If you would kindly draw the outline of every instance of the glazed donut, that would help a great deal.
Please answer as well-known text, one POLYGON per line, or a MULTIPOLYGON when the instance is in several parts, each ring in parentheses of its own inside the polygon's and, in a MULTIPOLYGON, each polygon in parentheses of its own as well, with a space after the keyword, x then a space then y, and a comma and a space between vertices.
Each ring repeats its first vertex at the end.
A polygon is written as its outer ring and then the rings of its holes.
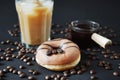
POLYGON ((59 71, 61 71, 69 69, 75 67, 79 62, 81 58, 81 54, 79 48, 76 44, 71 41, 67 39, 63 39, 59 38, 58 39, 54 39, 49 41, 47 41, 43 43, 37 48, 36 53, 36 62, 40 65, 50 70, 59 71))

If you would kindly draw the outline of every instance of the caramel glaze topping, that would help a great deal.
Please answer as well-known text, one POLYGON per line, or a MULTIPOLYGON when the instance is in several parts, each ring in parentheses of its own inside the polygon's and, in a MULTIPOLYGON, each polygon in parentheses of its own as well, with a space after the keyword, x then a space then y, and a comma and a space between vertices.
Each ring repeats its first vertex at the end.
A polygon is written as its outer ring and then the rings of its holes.
MULTIPOLYGON (((52 50, 51 50, 47 48, 40 48, 40 50, 43 49, 47 49, 48 50, 46 54, 48 56, 50 56, 54 54, 63 54, 64 52, 62 49, 62 47, 66 44, 73 43, 71 40, 70 42, 66 42, 61 45, 58 47, 53 47, 52 45, 48 44, 44 44, 42 45, 46 45, 52 48, 52 50)), ((66 49, 72 47, 74 47, 78 49, 80 48, 76 46, 70 46, 65 48, 66 49)), ((62 39, 57 39, 52 41, 56 41, 57 40, 58 41, 62 39)))

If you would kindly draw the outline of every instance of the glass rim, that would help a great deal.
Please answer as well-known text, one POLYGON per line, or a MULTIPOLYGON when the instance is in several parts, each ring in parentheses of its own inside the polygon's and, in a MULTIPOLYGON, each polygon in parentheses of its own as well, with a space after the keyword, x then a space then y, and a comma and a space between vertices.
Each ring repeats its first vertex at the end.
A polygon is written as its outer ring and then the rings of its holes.
POLYGON ((71 21, 71 26, 72 30, 75 30, 83 32, 91 32, 98 31, 100 27, 100 24, 94 21, 90 20, 74 20, 76 21, 71 21), (79 24, 88 24, 86 25, 90 26, 91 29, 87 29, 79 28, 76 26, 79 24))

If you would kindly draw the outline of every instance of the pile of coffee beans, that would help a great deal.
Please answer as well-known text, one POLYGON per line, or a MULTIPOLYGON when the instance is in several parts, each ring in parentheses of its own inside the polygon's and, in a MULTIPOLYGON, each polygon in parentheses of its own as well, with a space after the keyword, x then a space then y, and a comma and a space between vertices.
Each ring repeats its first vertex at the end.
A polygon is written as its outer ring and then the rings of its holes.
POLYGON ((111 70, 112 68, 112 64, 110 62, 104 61, 99 61, 98 64, 99 67, 103 67, 107 70, 111 70))
POLYGON ((8 33, 11 35, 9 36, 18 37, 20 36, 20 33, 19 24, 15 24, 13 25, 15 29, 13 30, 8 30, 8 33))
MULTIPOLYGON (((82 59, 81 61, 75 68, 61 72, 51 72, 46 69, 42 70, 41 67, 37 65, 36 61, 35 63, 35 58, 36 50, 32 48, 29 49, 25 48, 23 44, 21 44, 20 39, 20 31, 19 26, 20 25, 16 24, 14 25, 14 29, 10 30, 8 30, 8 34, 13 38, 15 39, 9 39, 0 41, 0 80, 9 79, 8 74, 9 73, 13 75, 16 75, 19 79, 38 80, 42 79, 47 80, 73 80, 72 75, 74 78, 74 75, 79 76, 86 75, 86 73, 89 73, 87 77, 90 79, 88 80, 99 80, 100 76, 98 76, 99 71, 96 70, 96 68, 103 69, 106 71, 108 71, 108 73, 113 75, 113 77, 117 77, 117 80, 120 74, 120 47, 119 49, 120 44, 120 40, 115 40, 115 38, 120 38, 120 35, 116 34, 114 30, 108 27, 100 27, 100 31, 99 34, 100 34, 107 37, 111 39, 114 39, 113 42, 113 46, 112 44, 111 48, 104 49, 100 47, 97 45, 93 45, 92 47, 85 49, 81 50, 82 55, 82 59), (34 69, 35 66, 40 67, 38 70, 35 67, 34 69), (17 65, 17 66, 15 65, 16 63, 17 65), (111 73, 109 71, 110 69, 111 73), (43 72, 46 71, 45 73, 43 72), (47 72, 47 71, 48 71, 48 75, 47 72), (18 39, 19 37, 19 40, 18 39)), ((58 24, 54 24, 52 25, 51 36, 52 39, 59 38, 64 38, 71 39, 70 30, 71 25, 68 23, 64 26, 58 24)), ((52 54, 64 53, 63 50, 59 49, 53 49, 52 51, 48 51, 47 55, 49 56, 52 54)))

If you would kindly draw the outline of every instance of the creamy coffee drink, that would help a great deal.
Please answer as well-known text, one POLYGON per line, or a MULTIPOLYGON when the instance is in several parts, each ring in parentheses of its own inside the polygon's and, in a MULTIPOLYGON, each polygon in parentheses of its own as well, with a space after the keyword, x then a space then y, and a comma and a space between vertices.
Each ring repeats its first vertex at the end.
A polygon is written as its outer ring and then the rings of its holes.
POLYGON ((18 14, 20 26, 21 34, 21 39, 22 43, 24 43, 28 45, 38 45, 43 42, 46 41, 50 38, 51 22, 52 18, 53 2, 52 0, 17 0, 16 3, 16 9, 18 14))

